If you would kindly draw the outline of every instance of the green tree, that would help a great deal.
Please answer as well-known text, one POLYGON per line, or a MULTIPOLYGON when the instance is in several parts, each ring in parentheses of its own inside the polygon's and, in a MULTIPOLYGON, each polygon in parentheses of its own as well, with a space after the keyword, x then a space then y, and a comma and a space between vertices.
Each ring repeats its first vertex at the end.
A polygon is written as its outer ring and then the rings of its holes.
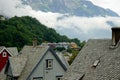
MULTIPOLYGON (((19 49, 23 47, 24 45, 28 45, 32 44, 32 40, 35 38, 37 38, 38 42, 38 44, 40 44, 45 41, 50 42, 74 42, 78 44, 78 45, 82 44, 79 42, 81 41, 76 38, 75 39, 71 39, 64 35, 61 35, 54 30, 54 29, 46 27, 46 26, 42 24, 37 20, 34 18, 27 16, 20 17, 14 16, 16 17, 13 17, 9 19, 3 20, 5 21, 0 20, 0 45, 3 46, 15 46, 19 48, 19 49)), ((83 43, 82 45, 84 45, 83 43)))
POLYGON ((72 56, 68 59, 71 59, 67 62, 70 64, 71 66, 71 64, 74 60, 77 55, 78 55, 79 51, 75 50, 72 50, 72 56))

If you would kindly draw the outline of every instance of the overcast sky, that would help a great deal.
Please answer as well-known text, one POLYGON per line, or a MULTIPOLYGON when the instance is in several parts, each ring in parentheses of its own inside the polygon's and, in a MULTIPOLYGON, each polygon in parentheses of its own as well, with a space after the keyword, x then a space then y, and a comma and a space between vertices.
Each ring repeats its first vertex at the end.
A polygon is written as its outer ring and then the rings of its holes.
POLYGON ((114 11, 118 13, 120 16, 120 0, 88 0, 91 1, 95 4, 105 8, 109 8, 114 11))

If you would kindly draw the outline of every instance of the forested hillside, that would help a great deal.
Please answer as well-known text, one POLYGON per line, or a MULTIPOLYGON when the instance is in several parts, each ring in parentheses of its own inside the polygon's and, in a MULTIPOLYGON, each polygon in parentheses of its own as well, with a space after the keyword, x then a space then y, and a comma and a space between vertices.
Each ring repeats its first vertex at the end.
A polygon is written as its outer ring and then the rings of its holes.
POLYGON ((19 49, 23 47, 25 45, 32 45, 32 40, 35 38, 37 38, 38 42, 38 44, 41 44, 43 42, 73 42, 71 41, 78 43, 76 44, 80 45, 80 41, 77 38, 73 39, 68 38, 67 36, 58 34, 54 29, 46 27, 47 26, 42 25, 39 21, 34 18, 28 16, 20 17, 16 17, 15 15, 15 17, 8 19, 4 20, 0 20, 0 46, 15 46, 19 48, 19 49))

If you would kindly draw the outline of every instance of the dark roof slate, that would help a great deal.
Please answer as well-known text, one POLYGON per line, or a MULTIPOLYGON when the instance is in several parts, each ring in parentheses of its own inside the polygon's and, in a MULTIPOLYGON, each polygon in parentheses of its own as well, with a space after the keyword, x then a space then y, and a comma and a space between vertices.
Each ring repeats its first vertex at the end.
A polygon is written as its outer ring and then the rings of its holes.
POLYGON ((13 77, 17 77, 21 75, 21 73, 23 70, 27 61, 27 59, 24 55, 20 55, 18 56, 14 56, 9 58, 10 65, 12 70, 10 71, 12 71, 12 75, 13 77))
POLYGON ((63 80, 77 80, 82 79, 76 79, 76 76, 68 76, 71 75, 75 72, 76 73, 81 77, 81 75, 84 75, 83 79, 81 80, 118 80, 120 79, 120 46, 114 49, 111 49, 110 47, 112 43, 111 39, 90 39, 85 45, 73 62, 70 67, 66 74, 64 76, 63 80), (95 68, 93 65, 97 59, 98 61, 99 59, 99 62, 95 68))

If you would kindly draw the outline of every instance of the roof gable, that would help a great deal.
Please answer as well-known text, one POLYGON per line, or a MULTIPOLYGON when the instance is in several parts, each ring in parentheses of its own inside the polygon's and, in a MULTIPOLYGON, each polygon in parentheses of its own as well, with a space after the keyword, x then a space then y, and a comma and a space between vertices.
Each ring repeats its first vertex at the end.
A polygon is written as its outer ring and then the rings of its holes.
POLYGON ((69 64, 62 53, 60 52, 58 52, 56 53, 58 57, 59 57, 62 62, 66 67, 67 69, 69 66, 69 64))
MULTIPOLYGON (((56 59, 61 66, 66 72, 67 68, 60 59, 54 51, 49 47, 48 48, 45 52, 46 53, 42 53, 40 59, 39 57, 39 62, 35 64, 37 65, 32 69, 32 70, 28 77, 27 76, 27 80, 30 76, 33 70, 34 72, 34 68, 35 70, 36 68, 46 55, 49 50, 51 53, 56 59)), ((44 47, 45 47, 45 46, 44 45, 44 47)))
POLYGON ((25 67, 20 76, 18 80, 26 80, 28 76, 29 76, 32 71, 36 66, 39 62, 42 57, 43 54, 47 51, 49 47, 47 46, 41 47, 43 46, 35 46, 37 47, 29 46, 24 46, 24 47, 21 51, 20 53, 24 55, 25 56, 27 56, 27 60, 28 59, 25 67))
MULTIPOLYGON (((27 57, 27 61, 23 71, 22 71, 20 76, 19 76, 18 80, 27 80, 25 79, 29 78, 30 74, 31 76, 32 71, 34 71, 34 70, 39 64, 47 53, 47 51, 50 51, 54 57, 55 57, 58 62, 62 67, 64 70, 67 70, 66 66, 64 65, 57 55, 57 54, 52 51, 52 48, 51 50, 49 46, 35 46, 37 47, 29 46, 24 46, 24 48, 20 51, 21 55, 23 55, 27 57)), ((19 60, 18 61, 19 63, 19 60)))
POLYGON ((2 46, 1 48, 0 46, 0 53, 4 51, 5 49, 9 54, 10 56, 14 56, 12 54, 6 47, 2 46))
POLYGON ((56 59, 59 63, 61 66, 61 68, 62 66, 65 71, 67 70, 67 66, 65 65, 56 53, 51 49, 49 49, 53 55, 54 55, 56 59))
POLYGON ((18 55, 18 52, 17 47, 7 47, 8 51, 14 56, 18 55))
POLYGON ((26 80, 30 76, 32 72, 38 65, 47 53, 47 51, 50 51, 52 54, 56 59, 65 71, 66 70, 67 70, 66 66, 64 65, 57 55, 57 54, 52 51, 53 50, 48 47, 50 46, 35 46, 37 47, 29 46, 24 46, 22 50, 20 51, 20 55, 9 58, 10 64, 12 71, 13 76, 17 77, 19 76, 18 80, 26 80))

